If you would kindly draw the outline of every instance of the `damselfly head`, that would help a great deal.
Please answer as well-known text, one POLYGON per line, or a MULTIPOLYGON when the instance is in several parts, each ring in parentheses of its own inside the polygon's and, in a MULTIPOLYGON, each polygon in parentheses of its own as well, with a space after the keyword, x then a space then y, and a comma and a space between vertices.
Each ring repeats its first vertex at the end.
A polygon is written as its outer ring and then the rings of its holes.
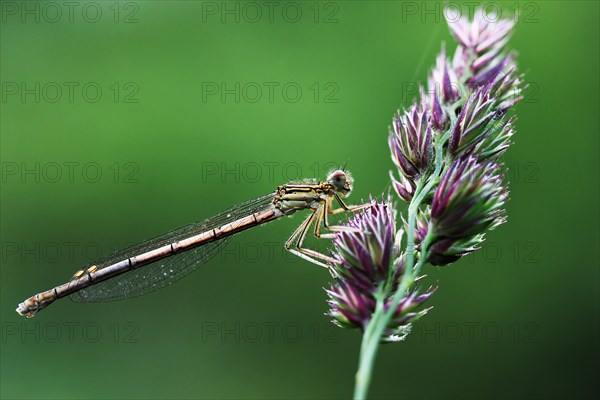
POLYGON ((337 192, 345 196, 349 195, 352 190, 353 180, 351 175, 348 171, 340 170, 335 170, 329 174, 327 181, 333 188, 337 192))

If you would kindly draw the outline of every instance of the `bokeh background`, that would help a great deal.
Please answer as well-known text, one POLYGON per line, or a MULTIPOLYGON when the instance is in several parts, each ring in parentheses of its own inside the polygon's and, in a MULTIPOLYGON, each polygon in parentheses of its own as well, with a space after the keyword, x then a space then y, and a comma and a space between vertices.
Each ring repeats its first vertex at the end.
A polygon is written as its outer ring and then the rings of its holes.
MULTIPOLYGON (((303 217, 299 215, 238 235, 221 255, 187 278, 157 292, 123 302, 80 305, 64 298, 28 321, 13 311, 25 297, 64 282, 73 272, 101 254, 218 212, 230 205, 272 191, 279 184, 301 177, 322 178, 330 167, 347 162, 356 179, 353 203, 388 190, 390 162, 386 140, 387 128, 396 109, 409 104, 417 81, 424 81, 443 40, 452 52, 456 45, 443 21, 442 2, 362 1, 269 3, 179 1, 103 2, 6 2, 2 3, 0 68, 2 85, 1 127, 1 397, 6 399, 275 398, 346 398, 351 396, 360 340, 359 332, 341 330, 328 323, 324 291, 330 278, 326 271, 286 254, 281 246, 303 217)), ((599 8, 596 1, 491 2, 505 13, 521 12, 512 43, 530 85, 518 110, 516 143, 506 156, 513 198, 508 206, 509 222, 489 235, 483 250, 447 268, 428 268, 429 278, 441 286, 429 304, 435 307, 403 344, 382 346, 377 362, 371 392, 373 398, 597 398, 599 294, 598 212, 599 8)), ((471 2, 460 5, 466 13, 471 2)))

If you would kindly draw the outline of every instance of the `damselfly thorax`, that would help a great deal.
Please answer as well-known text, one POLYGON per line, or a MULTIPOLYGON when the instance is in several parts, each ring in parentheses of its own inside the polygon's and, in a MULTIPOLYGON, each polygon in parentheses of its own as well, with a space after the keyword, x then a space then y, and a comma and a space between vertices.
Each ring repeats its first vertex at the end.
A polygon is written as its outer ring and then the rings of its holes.
POLYGON ((205 221, 184 226, 118 252, 88 265, 74 274, 70 281, 35 295, 20 303, 16 311, 22 315, 29 317, 56 300, 66 296, 77 302, 93 302, 117 300, 142 295, 170 284, 204 264, 222 248, 233 235, 242 231, 303 210, 311 210, 310 214, 285 243, 285 248, 296 255, 312 263, 329 269, 334 260, 318 251, 304 247, 306 235, 314 223, 314 235, 318 238, 333 238, 337 232, 353 229, 342 226, 329 225, 328 216, 349 211, 353 212, 371 205, 347 206, 343 200, 352 190, 352 178, 345 170, 338 170, 331 173, 325 182, 312 182, 290 183, 279 186, 275 192, 238 205, 205 221), (322 228, 328 233, 321 233, 322 228))

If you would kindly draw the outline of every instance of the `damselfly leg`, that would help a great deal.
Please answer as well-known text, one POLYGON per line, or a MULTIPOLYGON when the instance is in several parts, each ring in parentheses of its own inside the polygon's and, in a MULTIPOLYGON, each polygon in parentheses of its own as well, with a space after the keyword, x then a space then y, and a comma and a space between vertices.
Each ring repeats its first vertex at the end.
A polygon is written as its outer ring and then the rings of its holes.
MULTIPOLYGON (((332 209, 332 200, 327 202, 326 209, 327 211, 323 213, 322 218, 323 226, 331 232, 355 232, 358 230, 351 227, 339 225, 329 225, 328 220, 328 215, 335 215, 344 212, 355 212, 371 207, 373 203, 367 203, 359 205, 347 206, 343 201, 336 193, 334 196, 341 208, 336 209, 332 209)), ((319 234, 318 227, 314 235, 321 238, 334 238, 336 233, 319 234)))
POLYGON ((318 208, 312 212, 309 216, 294 232, 284 245, 286 249, 299 257, 317 265, 327 268, 331 271, 330 266, 321 261, 324 261, 330 264, 336 262, 333 258, 315 250, 303 247, 307 233, 311 225, 315 222, 314 236, 318 238, 334 238, 337 232, 348 232, 355 231, 355 228, 337 225, 329 225, 327 216, 338 214, 342 212, 355 212, 366 208, 371 207, 371 203, 354 206, 347 206, 340 197, 335 196, 341 208, 333 210, 331 205, 333 198, 319 202, 318 208), (321 223, 325 229, 332 233, 320 233, 321 223))

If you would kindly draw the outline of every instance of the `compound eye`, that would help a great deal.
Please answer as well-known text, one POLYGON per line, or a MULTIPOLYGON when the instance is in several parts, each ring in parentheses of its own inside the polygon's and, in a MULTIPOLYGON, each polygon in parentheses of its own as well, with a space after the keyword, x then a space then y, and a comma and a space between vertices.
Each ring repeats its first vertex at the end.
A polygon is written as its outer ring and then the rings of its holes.
POLYGON ((333 185, 340 189, 344 188, 344 186, 346 182, 346 175, 343 171, 339 170, 332 173, 331 178, 330 178, 333 185))

